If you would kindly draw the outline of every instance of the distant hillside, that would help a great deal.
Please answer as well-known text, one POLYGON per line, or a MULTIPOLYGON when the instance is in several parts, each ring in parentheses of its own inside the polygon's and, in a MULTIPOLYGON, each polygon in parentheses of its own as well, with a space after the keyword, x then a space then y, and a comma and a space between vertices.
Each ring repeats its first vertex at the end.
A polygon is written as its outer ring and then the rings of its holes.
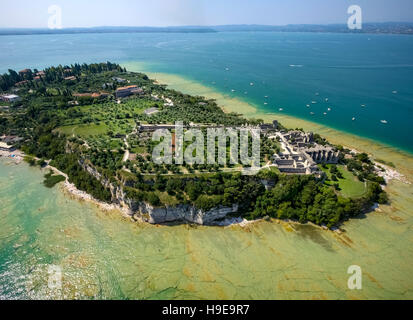
POLYGON ((346 24, 313 25, 304 25, 306 24, 298 25, 272 26, 264 25, 238 25, 216 26, 209 27, 220 32, 249 32, 253 31, 282 32, 319 32, 342 33, 370 33, 403 34, 413 34, 413 22, 386 22, 384 23, 364 23, 361 30, 350 30, 346 24))
POLYGON ((96 33, 211 33, 218 32, 213 29, 208 27, 185 26, 183 27, 104 27, 82 28, 47 29, 14 28, 0 29, 0 35, 22 35, 45 34, 73 34, 96 33))
POLYGON ((212 26, 191 26, 169 27, 104 27, 82 28, 70 28, 57 30, 45 29, 10 28, 6 29, 0 29, 0 35, 21 35, 44 34, 72 34, 95 33, 203 33, 226 32, 317 32, 340 33, 365 33, 388 34, 413 34, 413 22, 386 22, 384 23, 364 23, 362 30, 351 30, 344 24, 314 25, 289 25, 281 26, 259 25, 234 25, 212 26))

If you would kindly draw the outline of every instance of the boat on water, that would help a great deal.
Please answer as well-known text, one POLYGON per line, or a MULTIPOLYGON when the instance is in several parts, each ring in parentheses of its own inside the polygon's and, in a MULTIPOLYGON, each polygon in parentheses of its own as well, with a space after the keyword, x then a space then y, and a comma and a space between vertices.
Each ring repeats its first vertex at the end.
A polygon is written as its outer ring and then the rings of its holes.
POLYGON ((331 108, 328 108, 327 111, 331 111, 331 108))
POLYGON ((361 104, 361 107, 365 107, 365 104, 361 104))
POLYGON ((251 81, 250 86, 254 86, 254 83, 252 82, 251 81))
POLYGON ((313 104, 314 104, 318 103, 315 101, 310 102, 313 104))
POLYGON ((310 107, 309 103, 308 105, 307 103, 306 107, 310 107))
POLYGON ((397 91, 392 91, 393 94, 397 94, 399 92, 397 91))
POLYGON ((387 124, 389 122, 386 120, 381 120, 380 122, 384 124, 387 124))
POLYGON ((352 121, 355 121, 357 119, 354 117, 353 116, 352 121))
POLYGON ((279 108, 279 111, 283 111, 283 108, 279 108))

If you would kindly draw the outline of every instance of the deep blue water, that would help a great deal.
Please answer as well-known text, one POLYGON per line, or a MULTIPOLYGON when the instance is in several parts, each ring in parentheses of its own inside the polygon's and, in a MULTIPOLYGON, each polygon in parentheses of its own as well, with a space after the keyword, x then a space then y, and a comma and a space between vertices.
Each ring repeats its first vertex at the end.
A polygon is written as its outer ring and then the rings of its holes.
POLYGON ((170 73, 181 75, 212 87, 218 91, 249 101, 265 111, 277 111, 281 108, 285 114, 321 123, 331 127, 360 135, 409 151, 413 153, 413 136, 410 131, 413 114, 413 37, 400 35, 368 35, 301 33, 251 33, 176 34, 98 34, 66 35, 0 36, 0 73, 8 69, 41 68, 50 65, 101 61, 124 62, 137 61, 144 62, 150 71, 170 73), (387 125, 380 120, 387 120, 387 125))

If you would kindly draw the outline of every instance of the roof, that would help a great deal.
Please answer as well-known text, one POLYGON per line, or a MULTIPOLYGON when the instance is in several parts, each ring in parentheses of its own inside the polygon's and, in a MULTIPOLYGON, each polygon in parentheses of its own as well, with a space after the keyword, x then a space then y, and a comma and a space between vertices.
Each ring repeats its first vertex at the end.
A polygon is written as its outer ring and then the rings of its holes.
POLYGON ((16 136, 7 136, 3 138, 3 141, 7 143, 11 143, 18 142, 22 140, 23 140, 23 138, 16 136))
POLYGON ((102 92, 97 92, 93 93, 76 93, 72 94, 73 96, 78 97, 87 97, 98 98, 102 96, 108 96, 109 94, 110 93, 102 92))
POLYGON ((73 93, 72 95, 76 97, 92 97, 92 94, 94 93, 73 93))
POLYGON ((117 89, 116 91, 128 90, 132 89, 136 89, 139 87, 135 85, 130 85, 132 86, 128 86, 122 87, 117 89))
POLYGON ((10 99, 14 99, 19 98, 19 96, 14 94, 11 94, 7 95, 3 95, 2 98, 10 99))
POLYGON ((9 149, 13 148, 11 147, 13 146, 10 146, 3 142, 0 142, 0 148, 9 149))
POLYGON ((15 84, 17 86, 24 85, 22 84, 28 83, 28 80, 23 80, 25 81, 21 81, 15 84))
POLYGON ((19 71, 19 73, 27 73, 31 72, 31 69, 26 69, 19 71))

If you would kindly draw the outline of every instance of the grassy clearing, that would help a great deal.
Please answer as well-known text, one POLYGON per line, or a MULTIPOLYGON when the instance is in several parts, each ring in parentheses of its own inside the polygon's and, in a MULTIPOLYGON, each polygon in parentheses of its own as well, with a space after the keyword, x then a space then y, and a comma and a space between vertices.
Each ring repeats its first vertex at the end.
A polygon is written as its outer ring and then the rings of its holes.
POLYGON ((138 147, 133 147, 131 148, 131 152, 135 154, 144 154, 146 152, 146 148, 144 147, 136 146, 138 147))
POLYGON ((323 170, 327 175, 328 179, 325 183, 331 186, 334 184, 338 183, 341 190, 339 191, 343 196, 348 197, 360 197, 364 195, 366 191, 366 183, 359 181, 357 177, 356 177, 343 166, 341 165, 336 166, 341 173, 344 179, 338 179, 338 181, 332 181, 331 176, 330 169, 331 165, 327 165, 327 169, 320 166, 321 170, 323 170))
POLYGON ((155 193, 157 194, 161 202, 166 205, 171 206, 175 206, 179 205, 180 202, 176 199, 176 197, 170 195, 166 192, 164 192, 156 191, 155 193))
POLYGON ((64 176, 60 175, 52 175, 54 174, 50 171, 49 173, 45 174, 44 179, 45 177, 43 184, 48 188, 52 188, 57 184, 66 180, 66 179, 64 176))
POLYGON ((60 126, 59 131, 70 136, 74 134, 81 137, 88 137, 97 135, 102 134, 107 134, 108 130, 108 126, 103 123, 99 123, 101 124, 90 124, 74 125, 61 127, 60 126))

